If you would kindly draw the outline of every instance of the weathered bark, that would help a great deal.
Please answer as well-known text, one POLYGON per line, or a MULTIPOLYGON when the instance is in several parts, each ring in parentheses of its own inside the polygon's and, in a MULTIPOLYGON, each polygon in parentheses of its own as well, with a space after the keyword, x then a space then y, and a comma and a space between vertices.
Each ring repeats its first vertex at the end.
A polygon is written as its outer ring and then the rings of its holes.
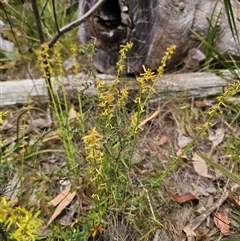
MULTIPOLYGON (((204 47, 189 29, 192 29, 204 37, 207 36, 209 25, 208 18, 214 26, 219 16, 220 16, 218 23, 217 22, 218 29, 215 41, 216 50, 226 55, 239 56, 239 49, 235 42, 230 29, 224 5, 223 0, 107 0, 97 13, 81 26, 78 33, 83 44, 95 37, 98 44, 98 50, 95 59, 95 67, 102 72, 114 72, 115 64, 119 57, 118 51, 121 44, 131 41, 133 42, 133 48, 128 52, 127 57, 126 73, 133 73, 141 71, 142 64, 154 70, 158 67, 166 49, 170 44, 174 44, 178 47, 170 61, 171 65, 178 64, 185 58, 190 50, 194 48, 199 48, 204 52, 204 47)), ((98 0, 79 0, 79 18, 95 4, 98 0)), ((240 5, 237 0, 232 0, 231 2, 237 24, 238 30, 240 29, 239 22, 240 5)))
MULTIPOLYGON (((185 97, 194 98, 210 96, 216 96, 222 93, 229 83, 233 83, 237 81, 229 71, 221 72, 221 75, 217 75, 213 73, 202 72, 192 73, 171 74, 167 74, 157 80, 155 87, 155 93, 151 98, 150 103, 158 103, 159 101, 163 101, 172 97, 185 97)), ((44 102, 49 101, 49 97, 44 79, 38 79, 34 80, 30 79, 22 80, 0 82, 0 88, 1 92, 0 97, 0 108, 8 105, 23 104, 28 102, 29 98, 38 102, 44 102)), ((93 77, 80 73, 76 76, 70 76, 53 79, 54 84, 53 87, 54 93, 67 93, 76 97, 76 91, 81 92, 83 89, 85 94, 91 94, 96 95, 98 90, 95 87, 95 81, 93 77)), ((120 85, 125 85, 126 83, 131 91, 139 91, 139 86, 135 79, 129 77, 121 80, 120 85)), ((100 74, 96 77, 100 79, 107 85, 111 84, 115 77, 110 75, 100 74)))

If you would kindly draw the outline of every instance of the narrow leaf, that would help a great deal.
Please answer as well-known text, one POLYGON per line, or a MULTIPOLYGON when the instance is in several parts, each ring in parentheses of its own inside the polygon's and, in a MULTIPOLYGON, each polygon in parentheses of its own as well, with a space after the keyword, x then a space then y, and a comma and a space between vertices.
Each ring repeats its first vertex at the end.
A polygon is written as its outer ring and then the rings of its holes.
POLYGON ((228 18, 228 22, 232 33, 232 37, 233 36, 235 40, 238 40, 235 42, 239 43, 238 31, 237 30, 235 19, 232 7, 232 3, 228 0, 224 0, 225 10, 226 8, 226 13, 228 18))
POLYGON ((220 165, 210 158, 201 153, 197 154, 209 164, 225 175, 233 181, 239 184, 240 184, 240 177, 232 173, 228 170, 220 165))

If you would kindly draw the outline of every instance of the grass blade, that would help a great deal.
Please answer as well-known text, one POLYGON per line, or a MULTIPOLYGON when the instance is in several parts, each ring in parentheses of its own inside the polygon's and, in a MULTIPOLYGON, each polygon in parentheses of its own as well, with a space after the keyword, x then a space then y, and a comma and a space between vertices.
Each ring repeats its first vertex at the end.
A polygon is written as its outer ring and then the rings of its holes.
POLYGON ((198 153, 198 155, 210 165, 215 168, 223 174, 229 178, 233 181, 239 184, 240 186, 240 177, 234 174, 225 168, 220 165, 210 158, 205 155, 201 153, 198 153))
POLYGON ((238 45, 239 43, 239 38, 237 29, 235 20, 234 16, 231 2, 228 0, 224 0, 224 3, 225 7, 228 20, 229 24, 232 34, 232 35, 237 43, 238 45))

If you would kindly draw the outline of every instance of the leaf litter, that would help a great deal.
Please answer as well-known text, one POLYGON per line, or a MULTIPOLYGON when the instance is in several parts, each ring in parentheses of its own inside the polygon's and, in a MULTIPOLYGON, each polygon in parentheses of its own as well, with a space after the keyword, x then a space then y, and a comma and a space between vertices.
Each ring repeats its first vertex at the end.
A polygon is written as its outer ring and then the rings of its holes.
MULTIPOLYGON (((155 214, 155 210, 160 210, 156 218, 160 218, 165 223, 166 229, 159 228, 152 235, 152 240, 189 240, 214 240, 219 231, 224 235, 233 235, 231 228, 230 217, 222 212, 224 206, 228 206, 226 202, 227 198, 232 203, 238 204, 240 195, 236 196, 236 191, 227 191, 221 192, 219 189, 223 190, 227 184, 227 180, 219 180, 220 177, 214 175, 214 168, 210 168, 202 158, 196 153, 200 150, 201 152, 206 153, 214 148, 218 147, 227 137, 224 128, 220 127, 210 132, 210 134, 197 140, 190 152, 178 169, 168 175, 159 186, 158 192, 158 196, 149 196, 149 200, 151 204, 151 212, 155 214), (180 206, 173 206, 172 212, 169 208, 175 202, 180 206), (171 201, 166 201, 169 196, 171 201), (205 144, 211 142, 211 146, 205 144), (164 184, 165 190, 161 190, 164 184), (193 153, 191 158, 188 157, 193 153), (161 209, 158 208, 160 204, 161 209)), ((152 115, 146 118, 142 123, 146 130, 140 134, 140 141, 142 138, 142 143, 138 141, 141 148, 137 149, 135 155, 141 157, 135 167, 142 169, 136 174, 143 184, 149 178, 149 174, 153 176, 162 168, 167 168, 168 164, 171 160, 171 152, 176 153, 183 148, 191 141, 193 137, 190 133, 196 133, 189 124, 186 132, 181 120, 181 114, 177 108, 171 104, 163 107, 153 108, 152 115), (168 113, 163 116, 162 113, 168 113)), ((47 202, 47 206, 54 204, 55 208, 50 215, 45 227, 46 229, 56 219, 63 225, 70 225, 74 220, 74 215, 82 209, 83 204, 91 208, 89 203, 79 196, 80 195, 69 187, 61 192, 60 188, 51 195, 53 198, 47 202)), ((60 180, 57 176, 58 171, 57 166, 66 165, 66 161, 64 156, 57 154, 43 155, 40 160, 40 164, 47 173, 56 175, 56 182, 60 184, 60 180)), ((31 119, 28 123, 30 127, 25 134, 29 135, 37 130, 50 129, 51 123, 42 112, 37 118, 31 119), (44 117, 47 121, 45 126, 44 117)), ((45 144, 52 146, 58 145, 59 137, 59 130, 50 130, 49 134, 45 136, 45 144)), ((18 195, 16 178, 9 181, 9 190, 11 189, 14 198, 18 195)), ((14 131, 15 122, 9 119, 5 125, 6 130, 14 131)), ((76 111, 71 107, 69 114, 69 119, 74 121, 76 117, 76 111)), ((195 120, 197 125, 199 125, 200 117, 198 114, 195 120)), ((220 156, 221 152, 217 150, 215 154, 220 156)), ((205 108, 201 103, 197 107, 205 108)), ((11 141, 18 141, 15 136, 11 141)), ((6 145, 10 144, 10 139, 6 145)), ((32 193, 36 192, 32 189, 32 193)), ((189 118, 185 116, 184 119, 189 118)))
POLYGON ((212 179, 214 179, 214 178, 210 173, 209 175, 208 167, 205 161, 199 156, 195 153, 194 153, 192 158, 193 164, 193 166, 195 170, 200 176, 212 179))

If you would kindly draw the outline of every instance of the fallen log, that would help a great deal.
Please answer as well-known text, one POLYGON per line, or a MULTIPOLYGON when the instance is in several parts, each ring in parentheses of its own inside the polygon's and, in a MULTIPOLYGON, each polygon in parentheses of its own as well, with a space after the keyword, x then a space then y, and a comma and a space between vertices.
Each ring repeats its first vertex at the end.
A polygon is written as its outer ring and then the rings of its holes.
MULTIPOLYGON (((195 98, 199 97, 214 96, 221 94, 223 90, 229 83, 236 82, 236 80, 229 72, 219 75, 213 73, 201 72, 194 73, 167 74, 157 80, 155 88, 155 92, 150 101, 151 102, 156 102, 165 100, 169 98, 182 96, 185 97, 195 98)), ((5 106, 18 104, 25 104, 30 99, 40 102, 45 102, 49 101, 47 88, 44 79, 34 79, 36 80, 27 79, 25 80, 18 80, 14 81, 0 82, 0 108, 5 106)), ((57 79, 53 79, 53 88, 55 92, 62 92, 62 88, 70 92, 75 90, 80 91, 84 90, 87 94, 96 94, 97 91, 94 85, 95 82, 93 77, 90 77, 83 74, 76 75, 71 75, 66 77, 62 77, 57 79)), ((121 80, 121 85, 127 84, 130 90, 138 90, 139 86, 135 79, 131 78, 126 78, 121 80)), ((114 78, 114 76, 102 74, 96 76, 107 84, 110 84, 114 78)))

